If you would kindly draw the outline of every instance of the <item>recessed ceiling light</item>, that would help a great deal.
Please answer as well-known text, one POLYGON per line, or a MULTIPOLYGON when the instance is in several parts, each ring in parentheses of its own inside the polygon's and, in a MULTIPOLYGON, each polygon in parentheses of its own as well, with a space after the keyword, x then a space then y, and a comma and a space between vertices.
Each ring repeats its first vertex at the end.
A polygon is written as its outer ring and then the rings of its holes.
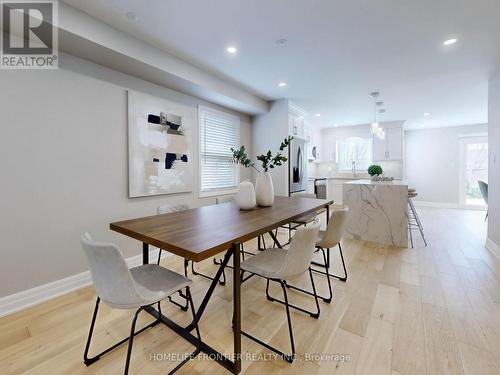
POLYGON ((316 117, 320 117, 322 115, 320 113, 316 113, 315 115, 316 117))
POLYGON ((136 13, 132 12, 128 12, 127 11, 126 16, 129 21, 137 22, 137 23, 141 22, 141 19, 136 13))
POLYGON ((447 46, 455 44, 455 43, 459 40, 455 38, 451 38, 449 39, 444 41, 443 44, 445 46, 447 46))
POLYGON ((423 115, 426 117, 430 116, 430 113, 429 112, 425 112, 423 115))
POLYGON ((281 45, 285 45, 287 43, 287 39, 283 38, 279 38, 281 39, 277 39, 276 42, 275 40, 276 44, 281 45))
POLYGON ((287 83, 283 81, 279 82, 278 85, 279 87, 283 87, 287 86, 287 83))
POLYGON ((233 46, 230 46, 226 48, 226 51, 231 54, 235 54, 237 52, 237 48, 233 46))

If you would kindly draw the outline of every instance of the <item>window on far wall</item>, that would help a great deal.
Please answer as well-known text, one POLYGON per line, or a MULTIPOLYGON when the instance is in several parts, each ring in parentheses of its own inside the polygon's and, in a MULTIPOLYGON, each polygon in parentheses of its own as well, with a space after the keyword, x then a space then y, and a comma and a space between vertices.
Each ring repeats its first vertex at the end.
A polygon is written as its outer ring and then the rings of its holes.
POLYGON ((358 171, 363 170, 367 170, 372 163, 372 138, 367 138, 353 137, 336 141, 336 163, 337 161, 339 171, 352 171, 352 163, 355 162, 357 172, 358 171))
POLYGON ((238 165, 232 162, 232 155, 231 148, 239 148, 240 142, 240 122, 239 117, 209 108, 200 106, 199 111, 200 147, 200 196, 211 196, 215 195, 235 192, 239 182, 239 169, 238 165))

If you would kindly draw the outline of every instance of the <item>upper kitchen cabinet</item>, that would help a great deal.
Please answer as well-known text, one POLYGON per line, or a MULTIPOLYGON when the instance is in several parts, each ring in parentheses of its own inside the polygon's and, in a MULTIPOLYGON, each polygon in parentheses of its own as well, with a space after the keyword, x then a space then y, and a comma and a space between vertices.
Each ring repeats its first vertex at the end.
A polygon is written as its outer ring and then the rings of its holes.
POLYGON ((381 139, 374 135, 373 138, 373 161, 403 160, 403 127, 384 127, 385 134, 385 138, 381 139))
POLYGON ((306 112, 292 103, 289 103, 288 119, 289 129, 289 135, 294 137, 308 140, 308 130, 305 122, 306 112))

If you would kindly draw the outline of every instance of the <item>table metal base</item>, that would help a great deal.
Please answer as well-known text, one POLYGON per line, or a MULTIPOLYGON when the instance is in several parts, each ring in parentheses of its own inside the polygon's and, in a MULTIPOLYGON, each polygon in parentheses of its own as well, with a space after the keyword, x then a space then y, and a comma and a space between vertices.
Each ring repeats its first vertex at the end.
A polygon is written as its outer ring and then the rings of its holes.
MULTIPOLYGON (((199 345, 201 351, 207 354, 213 359, 225 368, 234 374, 239 374, 241 371, 241 303, 240 254, 240 243, 235 243, 226 253, 222 262, 201 303, 196 313, 196 319, 199 322, 217 285, 219 279, 230 259, 233 255, 233 323, 232 321, 234 340, 234 358, 231 359, 217 351, 217 350, 201 340, 201 342, 190 332, 195 328, 194 321, 185 327, 179 325, 162 314, 152 306, 145 307, 144 311, 152 315, 160 322, 164 324, 179 335, 195 346, 199 345)), ((144 253, 149 252, 149 248, 147 244, 143 244, 143 261, 148 260, 144 253)))

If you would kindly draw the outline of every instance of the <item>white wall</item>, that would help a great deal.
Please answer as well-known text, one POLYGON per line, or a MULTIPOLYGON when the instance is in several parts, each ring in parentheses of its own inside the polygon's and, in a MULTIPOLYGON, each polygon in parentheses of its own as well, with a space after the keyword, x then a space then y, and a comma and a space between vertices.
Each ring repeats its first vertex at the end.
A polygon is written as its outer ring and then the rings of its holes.
POLYGON ((500 250, 500 70, 491 78, 489 86, 489 174, 488 178, 489 188, 489 209, 488 232, 488 237, 496 246, 500 250))
MULTIPOLYGON (((89 231, 97 238, 118 243, 126 257, 140 254, 141 244, 109 230, 109 223, 117 220, 154 214, 158 205, 170 202, 179 202, 199 205, 215 203, 213 198, 198 199, 199 178, 196 173, 193 193, 132 199, 128 199, 127 162, 127 103, 126 90, 131 89, 175 101, 184 105, 194 107, 200 104, 221 108, 203 101, 102 67, 62 53, 60 57, 60 69, 56 71, 0 71, 0 121, 1 125, 0 150, 1 195, 0 224, 0 246, 2 257, 0 264, 0 297, 83 272, 87 268, 79 242, 79 236, 84 231, 89 231)), ((239 114, 241 121, 241 142, 251 146, 251 124, 248 116, 239 114)), ((198 172, 198 131, 193 133, 194 151, 194 170, 198 172)), ((249 170, 242 170, 242 179, 251 177, 249 170)))
POLYGON ((419 194, 416 200, 454 205, 459 205, 459 180, 460 176, 459 145, 459 136, 468 134, 487 133, 488 129, 488 124, 472 125, 431 129, 405 130, 405 174, 409 186, 416 188, 419 194))

